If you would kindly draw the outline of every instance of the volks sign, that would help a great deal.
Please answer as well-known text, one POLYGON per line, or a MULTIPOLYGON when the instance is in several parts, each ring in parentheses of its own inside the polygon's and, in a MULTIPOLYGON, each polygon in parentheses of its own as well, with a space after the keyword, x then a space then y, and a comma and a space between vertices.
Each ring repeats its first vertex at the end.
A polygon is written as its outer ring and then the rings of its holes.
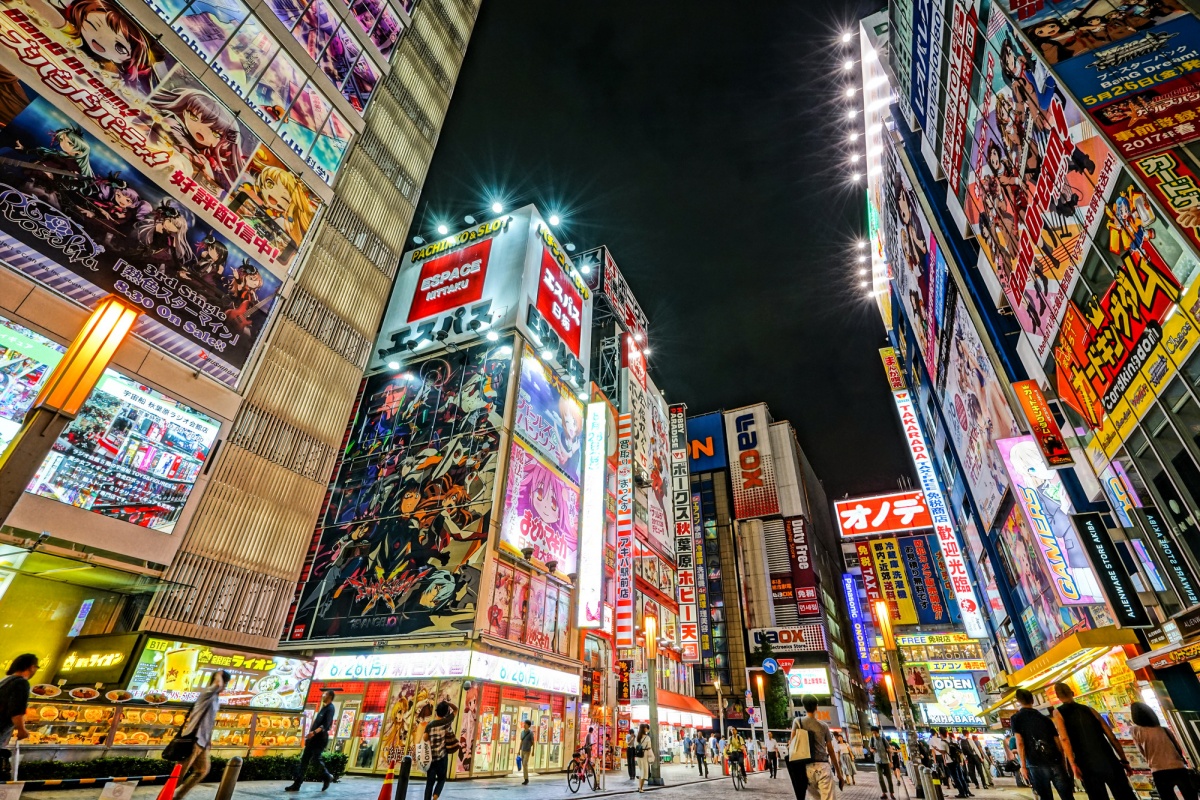
POLYGON ((736 518, 743 519, 769 516, 779 513, 779 508, 772 453, 769 438, 769 423, 765 404, 758 404, 725 413, 726 438, 730 449, 730 468, 736 518))

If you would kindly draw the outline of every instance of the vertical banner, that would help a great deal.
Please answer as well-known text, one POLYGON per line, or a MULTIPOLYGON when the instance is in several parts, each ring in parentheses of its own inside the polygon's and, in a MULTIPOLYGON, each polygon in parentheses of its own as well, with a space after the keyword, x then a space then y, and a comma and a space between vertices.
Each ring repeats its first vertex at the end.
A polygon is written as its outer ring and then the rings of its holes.
POLYGON ((773 460, 768 433, 769 424, 765 403, 725 413, 726 438, 730 457, 730 473, 736 519, 747 519, 779 514, 779 507, 773 460))
POLYGON ((581 628, 600 628, 603 621, 603 567, 606 517, 605 502, 607 490, 605 476, 607 411, 606 402, 601 401, 588 404, 585 431, 585 451, 584 455, 582 515, 578 551, 577 590, 577 625, 581 628))
POLYGON ((920 624, 950 624, 950 616, 941 589, 941 582, 938 567, 926 536, 920 535, 899 538, 899 544, 905 568, 911 583, 913 601, 920 624))
POLYGON ((1046 465, 1051 468, 1056 468, 1073 465, 1073 458, 1066 445, 1060 429, 1042 392, 1036 381, 1026 380, 1012 384, 1028 423, 1033 436, 1038 445, 1046 465))
POLYGON ((874 539, 871 543, 872 553, 880 586, 894 622, 901 625, 917 624, 918 620, 910 589, 901 559, 898 543, 895 538, 874 539))
POLYGON ((704 526, 701 514, 701 501, 699 493, 693 493, 691 497, 692 507, 694 555, 694 572, 696 579, 696 594, 701 657, 704 659, 713 658, 708 597, 709 592, 704 549, 704 526))
POLYGON ((631 418, 629 414, 621 414, 618 423, 617 520, 616 562, 616 600, 615 615, 617 648, 631 648, 635 647, 634 574, 633 495, 631 418))
POLYGON ((861 571, 869 609, 873 611, 877 601, 886 599, 881 590, 872 555, 871 547, 869 542, 856 542, 856 553, 861 571))
POLYGON ((1153 627, 1152 622, 1133 585, 1129 574, 1099 513, 1091 512, 1072 516, 1071 520, 1078 534, 1109 604, 1121 627, 1138 628, 1153 627))
POLYGON ((952 192, 955 196, 960 193, 964 147, 966 137, 972 67, 974 62, 977 22, 975 8, 967 9, 964 0, 958 0, 953 4, 952 15, 948 74, 946 82, 947 94, 944 131, 940 161, 952 192))
POLYGON ((695 540, 694 535, 695 520, 692 515, 690 476, 687 446, 686 405, 670 405, 668 424, 669 428, 671 505, 674 522, 675 557, 677 569, 677 589, 679 637, 683 663, 700 663, 699 617, 696 594, 696 588, 699 582, 694 563, 695 540))
POLYGON ((859 658, 861 672, 864 678, 870 675, 870 650, 866 623, 859 600, 857 586, 854 576, 848 573, 843 573, 842 577, 844 593, 851 622, 856 651, 859 658))
MULTIPOLYGON (((893 397, 926 500, 947 570, 950 590, 961 615, 967 635, 973 638, 986 638, 987 632, 981 609, 970 580, 958 535, 955 531, 937 477, 931 455, 920 427, 915 407, 908 391, 893 389, 893 397)), ((895 351, 889 347, 879 350, 892 387, 897 385, 895 351)))
POLYGON ((791 580, 798 613, 801 618, 820 615, 821 611, 817 594, 816 575, 812 562, 807 521, 803 516, 785 520, 788 534, 788 545, 792 571, 791 580))
POLYGON ((1200 583, 1172 534, 1170 524, 1159 512, 1157 508, 1148 505, 1134 511, 1151 535, 1167 572, 1184 608, 1189 608, 1200 603, 1200 583))

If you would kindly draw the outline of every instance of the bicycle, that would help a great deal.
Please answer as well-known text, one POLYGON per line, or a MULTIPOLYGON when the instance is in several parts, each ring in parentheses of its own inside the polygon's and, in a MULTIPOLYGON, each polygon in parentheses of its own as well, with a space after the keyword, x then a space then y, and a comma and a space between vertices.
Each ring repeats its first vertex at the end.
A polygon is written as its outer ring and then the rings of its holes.
POLYGON ((574 751, 568 766, 567 777, 568 787, 572 793, 577 793, 585 781, 594 792, 599 789, 599 778, 594 764, 589 757, 581 761, 579 751, 574 751))
POLYGON ((730 771, 733 784, 735 791, 740 791, 746 786, 745 755, 740 753, 741 757, 736 759, 730 759, 730 771))

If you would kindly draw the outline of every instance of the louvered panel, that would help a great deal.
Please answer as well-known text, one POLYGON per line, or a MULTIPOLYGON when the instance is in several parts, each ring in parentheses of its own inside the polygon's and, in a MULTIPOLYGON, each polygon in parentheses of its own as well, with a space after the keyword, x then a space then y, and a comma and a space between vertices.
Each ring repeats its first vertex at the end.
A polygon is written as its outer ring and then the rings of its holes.
POLYGON ((423 66, 419 66, 420 59, 411 47, 405 47, 393 64, 393 73, 399 80, 404 92, 397 92, 398 100, 412 119, 411 109, 405 105, 405 92, 419 110, 421 119, 413 119, 419 129, 424 130, 425 123, 429 125, 430 134, 427 138, 434 140, 444 114, 447 101, 431 81, 423 66))
POLYGON ((448 100, 452 83, 450 75, 433 46, 428 42, 437 40, 437 36, 428 30, 433 24, 427 22, 424 26, 417 24, 409 31, 405 39, 405 43, 409 51, 413 54, 424 69, 429 78, 442 91, 443 101, 438 103, 439 109, 444 109, 448 100))
MULTIPOLYGON (((343 358, 361 369, 365 364, 365 358, 369 353, 372 342, 324 303, 302 288, 296 287, 289 298, 285 313, 295 324, 343 358)), ((384 308, 382 298, 375 296, 372 302, 363 301, 369 307, 363 310, 363 316, 373 311, 376 324, 384 308)), ((386 289, 382 286, 380 290, 386 297, 386 289)), ((370 271, 378 275, 372 266, 370 271)), ((331 267, 330 272, 336 271, 331 267)))
POLYGON ((429 55, 435 60, 439 69, 446 74, 451 91, 461 63, 460 54, 457 49, 452 45, 450 37, 441 23, 432 14, 419 14, 414 21, 413 30, 418 32, 423 39, 429 51, 429 55))
POLYGON ((791 562, 788 549, 787 536, 785 523, 781 520, 763 520, 763 527, 764 543, 767 554, 768 568, 769 573, 791 573, 791 562))
MULTIPOLYGON (((400 68, 404 58, 399 58, 385 82, 387 92, 393 96, 396 104, 403 113, 413 124, 417 130, 431 145, 436 140, 437 128, 435 122, 422 107, 410 90, 410 86, 405 81, 416 83, 415 69, 410 60, 406 68, 400 68)), ((412 58, 410 53, 407 58, 412 58)))
POLYGON ((329 229, 319 236, 297 281, 298 286, 329 307, 368 340, 373 340, 377 332, 378 324, 389 297, 392 281, 390 277, 380 271, 335 230, 329 229))
POLYGON ((411 121, 395 95, 385 87, 377 91, 368 110, 368 117, 371 121, 370 130, 399 161, 402 167, 419 183, 424 180, 425 174, 432 156, 432 146, 411 121))
POLYGON ((342 168, 345 175, 343 188, 340 194, 341 201, 368 225, 386 246, 399 253, 403 252, 407 228, 392 225, 390 216, 379 213, 381 209, 397 207, 403 208, 408 202, 393 184, 366 155, 355 149, 342 168))
POLYGON ((470 30, 470 25, 462 16, 458 7, 438 0, 431 0, 423 5, 421 9, 422 13, 430 13, 436 18, 459 53, 459 59, 466 49, 467 41, 462 34, 462 30, 470 30))
POLYGON ((418 195, 418 186, 417 181, 391 152, 373 129, 357 139, 355 147, 370 159, 396 188, 405 199, 414 204, 418 195))
POLYGON ((333 228, 343 236, 381 272, 390 278, 394 276, 399 254, 389 249, 362 218, 337 197, 329 203, 322 224, 333 228))
POLYGON ((227 441, 318 483, 329 475, 338 452, 337 447, 319 441, 251 403, 243 403, 227 441))

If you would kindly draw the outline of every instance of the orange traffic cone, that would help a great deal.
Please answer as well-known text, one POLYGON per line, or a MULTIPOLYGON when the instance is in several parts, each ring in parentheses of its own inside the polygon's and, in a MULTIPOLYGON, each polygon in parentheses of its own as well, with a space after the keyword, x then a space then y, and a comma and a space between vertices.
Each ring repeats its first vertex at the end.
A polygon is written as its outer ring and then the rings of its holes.
POLYGON ((392 800, 393 787, 393 777, 395 762, 390 760, 388 769, 382 786, 377 800, 392 800))
POLYGON ((159 793, 157 800, 173 800, 174 795, 181 772, 181 764, 176 762, 168 779, 159 793))

